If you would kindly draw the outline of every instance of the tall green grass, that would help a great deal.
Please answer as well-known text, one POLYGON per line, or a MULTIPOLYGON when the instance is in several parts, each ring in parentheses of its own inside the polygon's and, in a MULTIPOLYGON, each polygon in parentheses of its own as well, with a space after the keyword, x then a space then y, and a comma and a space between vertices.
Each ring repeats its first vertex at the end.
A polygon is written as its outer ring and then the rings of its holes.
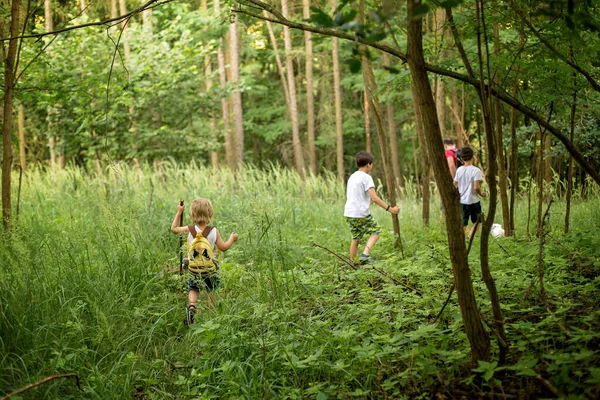
MULTIPOLYGON (((82 379, 82 393, 71 382, 58 380, 26 392, 23 398, 130 398, 135 394, 149 398, 412 398, 431 395, 478 375, 464 367, 469 360, 469 349, 455 300, 448 306, 439 323, 432 324, 452 282, 444 227, 437 221, 436 204, 432 204, 432 226, 421 225, 419 204, 413 200, 403 200, 400 218, 405 258, 392 245, 391 222, 381 209, 371 210, 385 229, 374 251, 379 267, 401 284, 369 268, 354 270, 324 250, 312 246, 313 241, 346 256, 350 237, 342 217, 345 187, 332 176, 299 178, 294 172, 274 166, 264 171, 248 166, 238 172, 165 162, 161 167, 114 165, 99 174, 75 169, 30 171, 23 182, 19 218, 11 232, 3 234, 0 254, 0 395, 47 376, 76 371, 82 379), (168 231, 179 199, 191 200, 199 196, 211 199, 215 213, 213 222, 224 236, 235 230, 241 238, 227 254, 221 270, 222 284, 216 310, 202 309, 191 329, 183 326, 186 278, 166 271, 178 263, 178 239, 168 231)), ((560 201, 552 207, 546 269, 546 288, 558 314, 533 321, 530 315, 543 314, 537 286, 537 242, 524 235, 525 203, 518 207, 518 236, 490 243, 492 269, 511 327, 506 329, 515 348, 511 362, 553 354, 542 374, 562 390, 571 390, 583 396, 598 393, 597 374, 598 354, 589 348, 598 343, 598 279, 592 278, 598 261, 600 211, 596 200, 577 199, 572 212, 572 235, 561 235, 564 206, 560 201), (559 323, 578 327, 570 343, 554 332, 559 323), (583 320, 573 320, 572 310, 581 311, 583 320)), ((475 288, 483 314, 491 321, 487 291, 480 280, 476 247, 471 258, 475 288)), ((516 383, 527 387, 529 377, 517 374, 516 383)), ((479 381, 480 390, 493 388, 493 381, 479 381)))

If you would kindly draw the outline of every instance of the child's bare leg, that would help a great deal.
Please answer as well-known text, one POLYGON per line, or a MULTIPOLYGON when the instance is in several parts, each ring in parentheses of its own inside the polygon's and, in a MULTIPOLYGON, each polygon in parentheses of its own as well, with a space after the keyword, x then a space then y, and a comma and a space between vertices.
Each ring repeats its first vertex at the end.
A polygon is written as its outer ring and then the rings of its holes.
POLYGON ((377 241, 379 237, 379 235, 378 234, 374 234, 370 236, 363 252, 365 255, 369 255, 372 248, 373 248, 377 241))
POLYGON ((192 290, 190 290, 189 293, 188 297, 188 301, 189 305, 195 305, 197 302, 199 294, 198 291, 192 290))
POLYGON ((469 235, 469 239, 470 237, 468 225, 466 225, 463 227, 465 235, 469 235))
POLYGON ((353 262, 354 261, 357 255, 359 242, 358 240, 352 240, 350 246, 350 258, 353 262))

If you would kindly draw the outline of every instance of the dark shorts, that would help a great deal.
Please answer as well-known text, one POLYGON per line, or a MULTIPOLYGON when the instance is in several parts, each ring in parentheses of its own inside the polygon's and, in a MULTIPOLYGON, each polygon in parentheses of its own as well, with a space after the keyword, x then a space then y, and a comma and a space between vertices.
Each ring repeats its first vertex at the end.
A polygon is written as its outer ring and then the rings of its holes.
POLYGON ((469 217, 472 223, 476 223, 478 216, 482 213, 481 202, 476 203, 467 205, 461 203, 463 222, 463 226, 467 226, 469 222, 469 217))
POLYGON ((221 286, 221 282, 219 276, 215 274, 208 276, 199 275, 190 273, 188 283, 188 290, 193 290, 198 292, 202 291, 211 292, 217 289, 221 286))
POLYGON ((381 231, 381 228, 371 215, 367 215, 369 216, 359 218, 345 217, 347 223, 348 223, 352 236, 352 240, 360 240, 366 235, 379 235, 381 231))

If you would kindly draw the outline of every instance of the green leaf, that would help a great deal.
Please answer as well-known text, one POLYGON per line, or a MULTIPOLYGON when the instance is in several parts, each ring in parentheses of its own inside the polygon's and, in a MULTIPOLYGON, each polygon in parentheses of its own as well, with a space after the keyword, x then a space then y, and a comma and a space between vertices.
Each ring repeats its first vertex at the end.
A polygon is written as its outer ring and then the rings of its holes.
POLYGON ((362 68, 361 62, 359 59, 355 58, 352 58, 347 61, 349 65, 349 68, 352 73, 357 73, 361 71, 361 66, 362 68))
POLYGON ((332 27, 334 26, 332 18, 327 14, 323 11, 317 7, 311 6, 311 14, 310 21, 317 26, 322 27, 332 27))
POLYGON ((414 11, 412 17, 413 20, 421 19, 422 18, 426 16, 426 15, 430 10, 430 6, 427 4, 421 4, 421 6, 417 7, 414 11))

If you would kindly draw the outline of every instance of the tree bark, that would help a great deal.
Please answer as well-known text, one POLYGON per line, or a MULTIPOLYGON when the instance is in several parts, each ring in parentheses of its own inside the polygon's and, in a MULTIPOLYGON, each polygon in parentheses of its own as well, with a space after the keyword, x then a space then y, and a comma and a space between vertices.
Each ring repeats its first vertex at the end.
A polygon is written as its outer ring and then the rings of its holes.
MULTIPOLYGON (((212 63, 210 55, 206 55, 204 61, 204 68, 206 83, 206 88, 207 92, 211 92, 213 86, 212 73, 212 63)), ((216 121, 215 117, 211 111, 210 116, 210 120, 209 125, 214 145, 218 142, 216 127, 216 121)), ((211 165, 214 169, 218 167, 218 154, 216 150, 212 150, 210 153, 211 165)), ((204 13, 208 13, 208 9, 207 0, 201 0, 201 9, 204 13)), ((150 23, 150 29, 152 26, 150 23)), ((151 21, 151 14, 150 19, 151 21)))
MULTIPOLYGON (((341 81, 340 74, 339 58, 338 41, 338 37, 332 37, 333 78, 334 82, 334 93, 336 137, 336 149, 337 171, 337 177, 340 182, 344 182, 345 178, 344 159, 343 123, 342 118, 341 86, 340 81, 341 81)), ((332 12, 335 12, 337 4, 336 0, 331 0, 332 12)))
MULTIPOLYGON (((127 20, 123 20, 121 23, 122 31, 122 38, 124 55, 124 59, 126 64, 130 58, 130 45, 127 36, 127 20)), ((126 0, 119 0, 119 7, 121 15, 127 14, 127 7, 126 0)))
MULTIPOLYGON (((290 100, 290 114, 292 125, 292 139, 294 158, 294 163, 296 171, 300 176, 304 176, 304 162, 302 146, 300 138, 298 113, 296 91, 295 76, 293 66, 292 41, 290 28, 284 25, 284 37, 286 61, 287 84, 288 84, 290 100)), ((288 6, 288 0, 282 0, 282 15, 287 19, 289 15, 288 6)))
MULTIPOLYGON (((308 31, 304 31, 305 47, 305 57, 306 91, 307 113, 307 129, 308 143, 309 163, 311 172, 316 175, 318 171, 317 168, 317 158, 315 142, 316 136, 315 128, 313 76, 313 61, 312 34, 308 31)), ((303 17, 306 19, 310 18, 310 0, 302 0, 303 10, 303 17)))
MULTIPOLYGON (((228 168, 234 171, 235 165, 234 143, 230 126, 230 120, 228 100, 224 95, 221 99, 221 108, 223 124, 223 132, 225 143, 225 155, 228 168)), ((227 76, 224 49, 225 47, 223 38, 220 38, 217 50, 217 59, 219 71, 219 80, 220 88, 223 92, 226 90, 227 82, 227 76)), ((214 11, 215 15, 220 15, 220 0, 214 0, 214 11)))
POLYGON ((26 153, 25 130, 25 126, 24 108, 23 104, 19 104, 18 109, 18 125, 19 143, 20 165, 22 172, 26 171, 27 167, 26 162, 26 153))
MULTIPOLYGON (((402 187, 402 178, 400 169, 398 149, 396 125, 394 115, 394 105, 390 100, 386 107, 386 112, 387 116, 389 140, 391 164, 392 169, 394 186, 399 189, 402 187)), ((384 65, 389 67, 391 64, 390 58, 388 54, 384 52, 384 65)), ((398 189, 398 194, 401 192, 398 189)))
MULTIPOLYGON (((411 84, 411 94, 413 101, 413 105, 415 113, 415 123, 421 157, 422 173, 421 181, 422 185, 421 191, 422 197, 422 218, 425 226, 429 226, 430 218, 430 169, 431 171, 425 138, 423 123, 422 112, 419 107, 420 105, 414 84, 411 84)), ((419 180, 417 175, 417 185, 419 180)), ((416 175, 419 172, 416 169, 416 175)))
MULTIPOLYGON (((568 163, 567 188, 566 195, 565 229, 564 230, 566 235, 569 231, 570 216, 571 206, 571 201, 573 182, 573 157, 570 155, 568 163)), ((575 91, 573 94, 573 102, 571 107, 570 124, 570 139, 572 143, 574 139, 575 121, 576 108, 577 100, 577 94, 575 91)))
MULTIPOLYGON (((516 108, 511 108, 511 120, 510 124, 511 134, 511 149, 510 166, 511 186, 510 188, 511 192, 509 214, 509 224, 505 230, 506 236, 513 236, 515 233, 515 206, 517 193, 517 189, 519 185, 518 172, 518 153, 517 134, 516 136, 518 121, 518 116, 516 108)), ((513 95, 516 96, 518 89, 516 85, 513 88, 513 95)))
POLYGON ((3 138, 2 188, 2 206, 3 228, 8 229, 11 223, 11 177, 13 156, 12 149, 13 97, 14 93, 17 51, 19 42, 17 38, 19 34, 20 10, 20 0, 12 0, 11 11, 10 28, 9 32, 12 39, 8 42, 8 50, 4 41, 2 44, 4 67, 4 93, 2 134, 3 138))
MULTIPOLYGON (((152 9, 153 8, 147 8, 142 11, 142 20, 144 29, 151 33, 153 32, 152 9)), ((141 0, 141 3, 143 4, 147 1, 145 0, 141 0)), ((206 9, 206 3, 205 5, 204 9, 206 9)))
POLYGON ((370 111, 368 94, 366 89, 363 90, 364 100, 364 113, 365 129, 365 133, 366 151, 372 154, 371 132, 370 115, 370 111))
MULTIPOLYGON (((50 162, 51 166, 55 166, 57 162, 56 154, 55 149, 55 138, 52 131, 51 114, 52 114, 51 107, 49 106, 47 107, 48 131, 48 144, 50 156, 50 162)), ((51 0, 44 0, 44 10, 45 28, 46 32, 50 32, 54 30, 53 25, 53 17, 51 0)), ((53 54, 50 50, 49 55, 53 54)))
MULTIPOLYGON (((495 124, 496 142, 498 169, 499 187, 504 229, 510 229, 510 221, 508 195, 508 185, 506 168, 505 163, 503 140, 502 107, 500 100, 498 98, 494 98, 494 106, 496 122, 495 124)), ((499 24, 494 24, 493 28, 494 40, 494 56, 500 58, 499 28, 499 24)), ((495 76, 495 83, 500 86, 500 79, 496 73, 495 76)))
MULTIPOLYGON (((488 152, 487 161, 488 166, 486 176, 488 185, 489 197, 488 213, 482 228, 480 247, 480 261, 482 276, 490 295, 490 301, 494 318, 494 325, 499 338, 499 362, 502 366, 505 362, 508 349, 503 320, 502 312, 496 286, 489 267, 489 234, 495 217, 497 196, 496 175, 498 170, 497 157, 497 145, 491 112, 492 110, 493 99, 488 89, 490 87, 482 84, 480 94, 486 143, 488 152)), ((477 12, 477 37, 480 80, 483 84, 485 78, 483 70, 484 63, 480 31, 484 35, 486 59, 487 75, 491 77, 489 59, 488 41, 486 33, 485 16, 483 8, 483 0, 476 0, 477 12)))
POLYGON ((239 42, 237 23, 237 16, 236 14, 234 22, 229 25, 230 41, 230 51, 231 63, 230 63, 232 83, 235 87, 231 96, 233 120, 235 136, 234 145, 234 170, 237 170, 240 164, 244 162, 244 132, 243 121, 242 98, 241 91, 239 87, 240 75, 239 42))
POLYGON ((422 19, 414 17, 415 11, 421 4, 421 0, 414 1, 407 0, 408 23, 407 36, 408 61, 417 99, 423 120, 427 149, 434 172, 444 207, 447 211, 445 214, 450 254, 460 308, 466 333, 471 347, 473 361, 490 359, 490 342, 489 337, 483 326, 476 303, 468 263, 462 223, 460 216, 458 195, 455 189, 447 168, 436 111, 435 103, 427 75, 423 54, 422 37, 422 19))

